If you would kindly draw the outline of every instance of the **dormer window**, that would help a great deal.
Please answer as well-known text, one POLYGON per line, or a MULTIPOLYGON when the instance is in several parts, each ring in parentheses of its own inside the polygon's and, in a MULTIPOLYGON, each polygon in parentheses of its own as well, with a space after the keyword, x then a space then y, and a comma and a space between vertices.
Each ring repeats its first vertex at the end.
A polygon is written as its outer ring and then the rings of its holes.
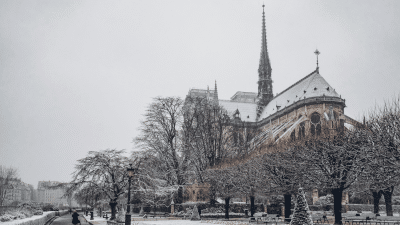
POLYGON ((315 91, 318 89, 315 87, 314 90, 315 91))
POLYGON ((326 89, 328 92, 330 88, 328 87, 326 89))
POLYGON ((304 90, 304 95, 306 92, 306 90, 304 90))

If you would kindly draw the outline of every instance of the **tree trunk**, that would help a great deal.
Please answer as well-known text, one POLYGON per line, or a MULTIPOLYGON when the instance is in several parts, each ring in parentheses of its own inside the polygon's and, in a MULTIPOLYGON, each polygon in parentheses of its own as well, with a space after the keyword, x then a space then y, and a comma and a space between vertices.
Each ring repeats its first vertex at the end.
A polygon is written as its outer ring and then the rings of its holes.
POLYGON ((392 201, 392 196, 394 188, 394 186, 392 186, 388 188, 384 190, 383 189, 383 194, 385 201, 386 206, 386 210, 387 216, 393 216, 392 201))
POLYGON ((180 186, 178 189, 178 191, 176 201, 175 203, 177 204, 181 204, 183 201, 183 188, 180 186))
POLYGON ((285 212, 284 213, 285 217, 285 221, 290 222, 291 208, 291 196, 292 198, 291 194, 285 194, 284 197, 285 212))
POLYGON ((334 212, 335 220, 334 224, 342 224, 341 208, 342 204, 341 206, 342 201, 343 189, 339 188, 335 189, 332 189, 332 193, 334 198, 334 212))
POLYGON ((111 210, 111 215, 110 220, 115 220, 116 218, 116 210, 117 202, 112 201, 109 203, 111 210))
POLYGON ((225 200, 225 219, 229 219, 229 205, 230 197, 226 197, 225 200))
POLYGON ((216 202, 217 202, 216 199, 216 194, 215 190, 213 186, 211 186, 209 190, 209 196, 210 202, 210 206, 214 207, 216 202))
POLYGON ((250 196, 250 210, 251 216, 252 218, 255 212, 255 204, 254 206, 255 197, 254 196, 250 196))
POLYGON ((375 214, 379 213, 379 202, 382 195, 382 191, 377 191, 371 190, 373 197, 374 201, 373 199, 374 203, 374 212, 375 214))

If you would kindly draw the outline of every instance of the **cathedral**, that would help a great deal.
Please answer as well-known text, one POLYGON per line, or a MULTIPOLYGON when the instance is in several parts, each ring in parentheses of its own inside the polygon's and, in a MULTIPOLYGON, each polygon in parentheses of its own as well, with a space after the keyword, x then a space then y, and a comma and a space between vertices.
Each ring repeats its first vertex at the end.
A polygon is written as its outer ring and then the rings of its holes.
MULTIPOLYGON (((317 56, 317 66, 315 70, 301 79, 295 82, 287 88, 274 96, 273 91, 272 69, 268 53, 266 33, 264 5, 263 4, 262 23, 262 41, 260 58, 258 72, 258 92, 246 92, 238 91, 228 100, 218 99, 217 83, 214 90, 204 89, 190 89, 187 97, 202 97, 207 98, 215 104, 222 106, 230 115, 233 122, 233 126, 239 127, 253 131, 249 141, 250 151, 262 146, 264 144, 271 144, 279 142, 281 140, 297 140, 309 135, 318 136, 322 134, 322 130, 328 131, 328 134, 332 135, 336 132, 352 126, 359 126, 360 123, 345 115, 344 109, 346 106, 346 102, 324 78, 319 72, 318 61, 319 50, 314 52, 317 56)), ((187 187, 186 201, 204 201, 202 193, 207 191, 208 186, 195 184, 187 187)), ((348 197, 344 202, 348 201, 348 197)))
MULTIPOLYGON (((272 69, 268 53, 267 44, 264 7, 263 5, 262 22, 262 41, 260 58, 258 72, 258 92, 246 92, 238 91, 232 96, 230 100, 223 100, 218 98, 217 83, 214 90, 195 89, 191 89, 187 95, 191 97, 206 97, 218 104, 227 110, 235 123, 245 127, 258 130, 257 135, 252 138, 251 145, 255 147, 267 141, 277 142, 286 138, 297 139, 309 135, 320 135, 322 128, 327 128, 330 132, 334 132, 338 129, 344 129, 345 124, 358 125, 358 122, 345 115, 344 110, 346 106, 345 101, 326 81, 319 72, 318 61, 316 69, 301 79, 295 82, 286 89, 280 93, 273 95, 273 90, 272 69)), ((317 49, 315 52, 318 58, 319 51, 317 49)))

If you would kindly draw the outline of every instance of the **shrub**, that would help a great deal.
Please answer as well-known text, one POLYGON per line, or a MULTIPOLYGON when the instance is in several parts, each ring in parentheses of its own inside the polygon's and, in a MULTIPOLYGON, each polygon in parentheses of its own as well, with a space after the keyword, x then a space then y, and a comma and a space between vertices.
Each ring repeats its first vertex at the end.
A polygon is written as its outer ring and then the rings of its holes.
POLYGON ((38 210, 34 212, 34 215, 43 215, 43 211, 42 210, 38 210))
POLYGON ((9 214, 5 214, 1 216, 0 215, 0 220, 1 222, 5 222, 10 221, 14 219, 14 216, 9 214))
POLYGON ((333 202, 333 196, 332 194, 328 194, 328 195, 320 197, 316 203, 315 201, 315 205, 325 205, 332 204, 333 202))

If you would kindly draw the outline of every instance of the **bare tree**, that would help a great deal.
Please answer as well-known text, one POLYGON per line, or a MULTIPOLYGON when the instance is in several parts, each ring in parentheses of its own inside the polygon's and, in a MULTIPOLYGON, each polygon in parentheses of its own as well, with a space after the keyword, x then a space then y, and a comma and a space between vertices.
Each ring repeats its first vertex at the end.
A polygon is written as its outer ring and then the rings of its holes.
POLYGON ((180 98, 168 97, 164 98, 158 97, 149 105, 145 115, 145 119, 141 121, 140 134, 134 140, 137 146, 153 156, 152 161, 157 162, 152 166, 158 167, 158 171, 162 173, 162 177, 170 186, 179 185, 177 202, 180 203, 182 199, 182 187, 186 182, 185 178, 188 164, 188 157, 186 154, 182 154, 182 146, 180 134, 180 128, 182 124, 182 112, 183 102, 180 98))
POLYGON ((230 167, 222 169, 209 169, 203 172, 203 176, 205 181, 215 188, 216 195, 224 199, 225 201, 225 219, 229 219, 229 215, 230 201, 231 198, 236 196, 241 193, 239 193, 239 184, 237 179, 237 170, 233 167, 230 167))
POLYGON ((68 186, 67 194, 77 191, 83 186, 94 188, 98 192, 102 193, 109 201, 109 204, 111 208, 112 214, 110 219, 115 219, 115 211, 118 199, 127 191, 128 179, 127 169, 128 167, 129 161, 127 157, 123 156, 124 150, 104 150, 102 151, 90 151, 87 157, 80 159, 75 167, 75 171, 73 174, 73 180, 69 183, 64 185, 68 186))
POLYGON ((190 160, 191 168, 196 174, 197 180, 201 183, 205 182, 202 176, 203 171, 218 164, 234 154, 233 149, 233 127, 229 116, 226 110, 222 107, 205 98, 197 97, 196 98, 186 97, 183 115, 184 120, 182 127, 184 149, 186 154, 190 160))
POLYGON ((383 195, 385 200, 387 215, 391 216, 393 215, 392 202, 392 198, 394 187, 400 184, 400 112, 400 96, 389 102, 385 102, 382 107, 377 106, 374 110, 371 110, 366 128, 368 129, 369 133, 368 140, 372 143, 368 147, 373 155, 369 163, 369 172, 364 179, 368 182, 374 198, 374 212, 378 214, 378 206, 381 195, 383 195))
POLYGON ((306 142, 297 144, 285 151, 288 157, 286 164, 291 171, 296 171, 298 179, 304 180, 306 184, 321 189, 326 189, 330 190, 334 197, 334 204, 335 224, 342 224, 341 209, 342 193, 356 183, 358 179, 364 171, 369 157, 368 152, 365 147, 366 143, 363 142, 367 133, 364 129, 356 129, 334 137, 328 136, 323 136, 322 138, 308 139, 306 142))
POLYGON ((0 164, 0 206, 2 206, 4 205, 7 198, 7 196, 11 188, 12 189, 13 187, 13 181, 17 180, 18 178, 18 171, 17 169, 12 167, 8 167, 2 166, 0 164))

